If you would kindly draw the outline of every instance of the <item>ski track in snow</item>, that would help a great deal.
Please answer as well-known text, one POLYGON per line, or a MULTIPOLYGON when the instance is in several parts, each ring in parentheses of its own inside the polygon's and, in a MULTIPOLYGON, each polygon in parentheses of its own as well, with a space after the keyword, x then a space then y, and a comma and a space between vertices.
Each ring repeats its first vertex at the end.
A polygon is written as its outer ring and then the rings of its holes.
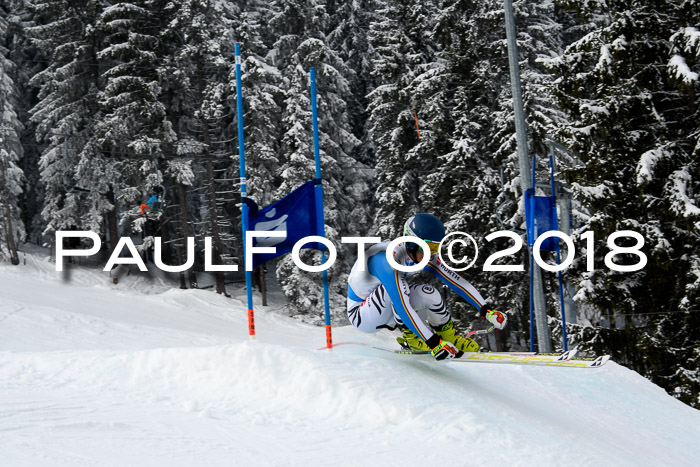
MULTIPOLYGON (((599 369, 586 369, 440 363, 353 345, 339 346, 331 352, 314 350, 325 344, 324 328, 307 325, 256 305, 256 341, 248 340, 244 290, 231 289, 233 300, 208 291, 170 289, 165 279, 127 276, 115 287, 106 272, 74 267, 68 281, 40 256, 29 255, 27 266, 0 265, 0 466, 228 466, 402 465, 440 462, 446 465, 700 466, 700 412, 680 403, 637 374, 612 362, 599 369)), ((349 327, 334 328, 334 341, 359 341, 386 347, 394 343, 391 332, 364 335, 349 327)))

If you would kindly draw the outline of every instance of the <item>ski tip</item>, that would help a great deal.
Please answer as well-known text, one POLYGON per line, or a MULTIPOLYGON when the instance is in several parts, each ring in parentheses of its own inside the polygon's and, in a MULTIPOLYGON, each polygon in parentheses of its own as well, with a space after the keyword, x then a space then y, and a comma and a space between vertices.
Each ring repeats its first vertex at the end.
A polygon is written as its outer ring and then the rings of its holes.
POLYGON ((599 367, 603 365, 610 360, 610 356, 608 355, 604 355, 596 358, 591 365, 591 367, 599 367))
POLYGON ((602 366, 610 360, 610 355, 600 355, 602 356, 590 357, 577 357, 570 360, 575 363, 578 362, 585 362, 586 364, 585 366, 589 368, 596 368, 602 366))
POLYGON ((577 349, 573 348, 575 349, 568 350, 562 353, 557 359, 557 361, 564 361, 572 359, 576 355, 577 351, 577 349))

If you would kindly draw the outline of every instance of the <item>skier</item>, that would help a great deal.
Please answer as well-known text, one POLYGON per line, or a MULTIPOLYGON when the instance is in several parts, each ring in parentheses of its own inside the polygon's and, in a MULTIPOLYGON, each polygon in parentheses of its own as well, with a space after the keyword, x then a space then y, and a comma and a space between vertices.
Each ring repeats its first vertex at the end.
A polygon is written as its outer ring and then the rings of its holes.
POLYGON ((160 201, 157 195, 154 194, 154 195, 149 198, 146 203, 141 203, 140 206, 140 211, 142 215, 147 216, 148 212, 152 212, 153 211, 153 207, 155 203, 160 201))
MULTIPOLYGON (((394 330, 397 326, 404 334, 396 339, 405 349, 430 351, 437 360, 459 357, 465 352, 479 352, 480 346, 473 340, 456 334, 453 321, 438 291, 432 286, 425 284, 408 284, 406 277, 414 273, 406 273, 393 269, 385 256, 389 241, 373 245, 366 251, 364 268, 356 260, 348 279, 347 313, 352 324, 361 332, 372 333, 384 328, 394 330)), ((430 248, 430 260, 423 270, 429 271, 481 312, 481 318, 485 319, 499 329, 503 329, 507 323, 507 316, 499 311, 490 309, 480 294, 471 284, 442 263, 438 255, 439 244, 445 236, 445 229, 441 221, 431 214, 419 213, 409 217, 404 226, 404 236, 412 236, 426 241, 430 248)), ((412 266, 423 261, 423 252, 417 243, 401 242, 393 252, 393 259, 398 265, 412 266)))
POLYGON ((153 210, 154 208, 154 203, 159 202, 160 200, 158 197, 158 195, 154 194, 148 200, 146 204, 147 204, 150 210, 153 210))

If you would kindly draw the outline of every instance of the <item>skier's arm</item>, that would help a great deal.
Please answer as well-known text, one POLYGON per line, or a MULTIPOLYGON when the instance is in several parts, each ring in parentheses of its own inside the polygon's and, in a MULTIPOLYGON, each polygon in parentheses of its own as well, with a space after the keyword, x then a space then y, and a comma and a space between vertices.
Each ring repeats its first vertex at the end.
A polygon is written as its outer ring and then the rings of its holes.
POLYGON ((429 271, 450 287, 454 291, 475 307, 480 313, 481 318, 486 320, 493 324, 497 329, 503 329, 507 323, 507 316, 499 311, 489 309, 486 302, 480 294, 469 282, 447 267, 435 256, 424 269, 429 271))
POLYGON ((478 310, 480 311, 487 302, 474 287, 469 282, 447 267, 434 256, 424 269, 428 271, 440 279, 444 283, 478 310))
POLYGON ((440 342, 439 336, 432 331, 421 319, 417 312, 411 306, 409 300, 409 285, 401 273, 393 269, 389 264, 384 254, 375 254, 368 259, 368 272, 378 278, 388 293, 394 308, 402 321, 411 331, 425 341, 431 349, 436 347, 440 342))

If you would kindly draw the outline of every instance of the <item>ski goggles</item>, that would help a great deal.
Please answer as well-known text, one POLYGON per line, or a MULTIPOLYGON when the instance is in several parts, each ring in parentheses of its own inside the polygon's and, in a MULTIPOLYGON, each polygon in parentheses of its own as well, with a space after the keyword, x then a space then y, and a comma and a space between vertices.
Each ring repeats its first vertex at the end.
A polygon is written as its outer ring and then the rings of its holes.
MULTIPOLYGON (((430 240, 424 239, 424 240, 428 245, 431 256, 433 254, 438 254, 440 246, 440 242, 434 242, 430 240)), ((407 250, 412 254, 414 254, 418 251, 419 247, 418 243, 408 242, 407 241, 406 246, 407 250)))
MULTIPOLYGON (((440 246, 440 242, 436 242, 427 239, 423 239, 428 245, 431 255, 439 253, 440 246)), ((418 244, 411 242, 406 242, 406 247, 408 252, 414 255, 419 248, 418 244)), ((408 226, 405 226, 403 234, 405 236, 411 236, 421 238, 413 232, 408 226)))

